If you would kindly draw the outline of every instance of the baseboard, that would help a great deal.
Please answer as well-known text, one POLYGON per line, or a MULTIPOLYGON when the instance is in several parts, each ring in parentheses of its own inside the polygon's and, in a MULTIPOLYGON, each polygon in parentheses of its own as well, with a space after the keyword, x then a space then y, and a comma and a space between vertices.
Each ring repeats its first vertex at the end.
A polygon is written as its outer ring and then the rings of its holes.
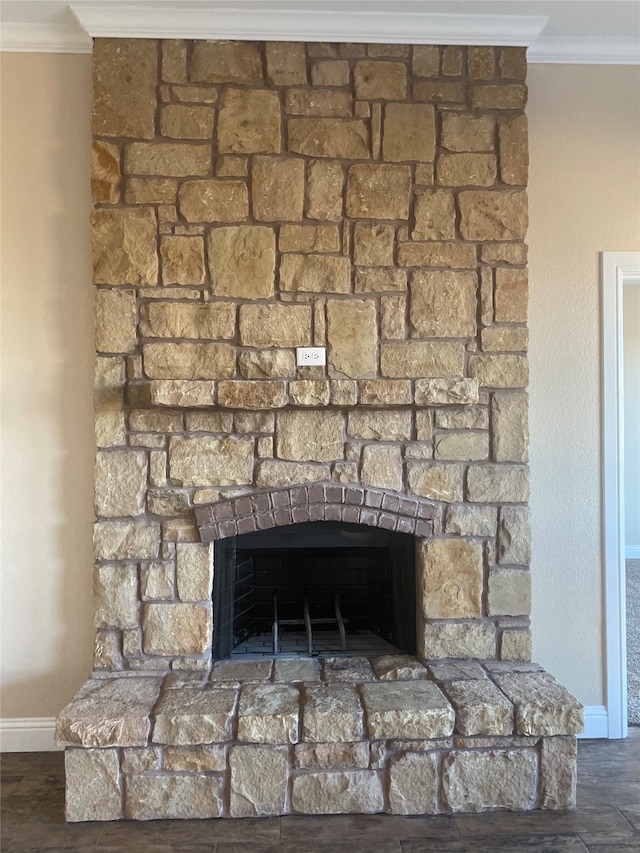
POLYGON ((0 720, 0 752, 45 752, 59 750, 54 740, 55 724, 55 718, 6 718, 0 720))
POLYGON ((630 547, 625 549, 625 559, 640 559, 640 547, 630 547))
POLYGON ((608 715, 606 707, 602 706, 585 706, 585 731, 577 737, 580 739, 607 739, 609 735, 609 730, 608 715))

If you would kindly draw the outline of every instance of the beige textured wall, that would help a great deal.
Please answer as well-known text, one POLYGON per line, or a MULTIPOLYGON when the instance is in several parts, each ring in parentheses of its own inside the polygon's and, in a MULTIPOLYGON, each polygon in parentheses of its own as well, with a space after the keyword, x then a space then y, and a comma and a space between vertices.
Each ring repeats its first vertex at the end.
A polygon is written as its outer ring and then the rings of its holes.
POLYGON ((2 526, 2 717, 53 716, 90 672, 93 645, 91 585, 92 551, 91 547, 93 436, 91 391, 93 379, 93 301, 89 249, 90 56, 1 55, 2 162, 2 526))
MULTIPOLYGON (((2 717, 52 716, 88 675, 92 652, 91 545, 93 445, 91 399, 93 345, 88 223, 90 60, 89 56, 2 55, 2 284, 3 292, 2 393, 2 510, 2 717)), ((604 676, 602 626, 599 455, 599 251, 637 249, 638 219, 638 68, 626 67, 534 66, 530 69, 531 211, 532 460, 534 531, 534 656, 589 704, 602 704, 604 676)))
POLYGON ((623 315, 624 319, 623 334, 624 362, 624 416, 625 506, 625 547, 629 550, 640 551, 640 284, 628 284, 623 287, 623 315))
POLYGON ((632 67, 572 66, 532 66, 529 70, 530 100, 528 109, 531 147, 530 206, 531 452, 533 539, 533 656, 589 705, 604 704, 603 596, 600 473, 600 317, 599 252, 638 249, 640 227, 640 69, 632 67))

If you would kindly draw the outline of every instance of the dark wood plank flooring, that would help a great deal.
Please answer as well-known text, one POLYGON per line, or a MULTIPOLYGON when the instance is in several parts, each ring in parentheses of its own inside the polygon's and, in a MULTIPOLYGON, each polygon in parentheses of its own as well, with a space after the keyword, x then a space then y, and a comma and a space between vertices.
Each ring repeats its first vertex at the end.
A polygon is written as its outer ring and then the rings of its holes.
POLYGON ((0 846, 2 853, 53 853, 57 851, 99 851, 103 853, 161 853, 207 851, 211 853, 512 853, 640 853, 640 728, 632 728, 626 741, 581 741, 579 749, 578 808, 571 812, 490 813, 478 815, 424 817, 372 816, 299 817, 206 821, 172 821, 66 824, 63 819, 64 782, 62 753, 33 753, 5 754, 2 759, 0 846))

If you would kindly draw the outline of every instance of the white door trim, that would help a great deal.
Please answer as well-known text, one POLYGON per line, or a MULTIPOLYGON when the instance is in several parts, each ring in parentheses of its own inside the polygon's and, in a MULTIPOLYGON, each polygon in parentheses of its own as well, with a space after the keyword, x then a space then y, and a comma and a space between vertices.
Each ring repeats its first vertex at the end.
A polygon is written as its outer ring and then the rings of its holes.
POLYGON ((640 252, 602 252, 601 257, 602 343, 602 461, 603 543, 605 594, 606 649, 606 685, 609 739, 625 738, 627 734, 626 604, 625 589, 624 511, 624 458, 622 406, 623 402, 622 346, 623 342, 622 307, 623 285, 627 279, 637 280, 640 275, 640 252))

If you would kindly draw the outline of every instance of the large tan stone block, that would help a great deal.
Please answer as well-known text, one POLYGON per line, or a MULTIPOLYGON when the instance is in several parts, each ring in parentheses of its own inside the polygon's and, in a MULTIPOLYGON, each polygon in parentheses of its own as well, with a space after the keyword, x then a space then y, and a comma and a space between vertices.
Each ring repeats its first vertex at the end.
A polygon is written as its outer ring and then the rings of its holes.
POLYGON ((125 146, 124 172, 128 175, 143 175, 169 177, 203 176, 210 173, 212 165, 211 146, 203 143, 163 142, 154 142, 148 143, 134 142, 125 146))
MULTIPOLYGON (((279 153, 281 149, 281 125, 280 102, 276 92, 267 90, 233 89, 229 88, 224 91, 219 109, 217 133, 218 149, 219 153, 243 154, 266 153, 279 153)), ((290 150, 296 150, 290 145, 290 150)))
POLYGON ((482 616, 483 568, 482 545, 461 539, 434 539, 429 542, 420 544, 418 551, 418 563, 421 573, 423 613, 428 618, 446 618, 450 619, 482 616))
POLYGON ((354 229, 354 263, 363 266, 391 266, 393 262, 393 252, 395 232, 393 226, 372 222, 356 222, 354 229))
POLYGON ((223 810, 223 781, 220 777, 200 775, 190 773, 182 774, 175 773, 170 775, 135 775, 128 777, 125 798, 125 816, 131 820, 207 819, 220 817, 223 810))
POLYGON ((443 267, 454 269, 470 269, 477 267, 476 246, 451 242, 426 242, 422 243, 414 242, 400 244, 398 248, 398 262, 400 266, 420 266, 443 267))
POLYGON ((253 458, 253 440, 248 438, 234 437, 215 438, 203 436, 190 436, 182 438, 172 438, 170 442, 169 457, 170 478, 183 485, 214 486, 246 484, 252 482, 253 458))
POLYGON ((210 771, 224 772, 226 768, 226 752, 223 744, 207 744, 189 747, 175 746, 166 746, 163 751, 163 766, 166 771, 189 772, 206 772, 210 771))
POLYGON ((320 664, 318 658, 300 657, 289 659, 285 659, 281 658, 274 661, 273 681, 289 683, 298 682, 319 682, 321 670, 320 664))
POLYGON ((92 215, 93 280, 95 284, 134 285, 152 286, 157 284, 158 270, 157 247, 157 229, 155 213, 152 208, 142 207, 127 209, 97 209, 92 215))
POLYGON ((494 458, 498 461, 526 462, 528 458, 529 431, 528 424, 528 401, 526 393, 504 392, 493 393, 491 406, 493 431, 492 442, 494 458))
POLYGON ((541 778, 542 807, 546 809, 568 809, 575 808, 576 802, 577 762, 577 741, 575 737, 551 737, 543 739, 540 768, 541 778))
POLYGON ((192 81, 198 83, 227 83, 250 84, 259 82, 262 78, 262 61, 259 46, 252 42, 230 41, 197 40, 194 44, 190 73, 192 81))
POLYGON ((410 288, 410 320, 412 335, 416 337, 471 337, 476 335, 476 321, 477 305, 476 294, 478 283, 476 272, 434 271, 430 272, 416 271, 412 274, 410 288))
POLYGON ((370 739, 405 738, 429 738, 447 737, 452 734, 455 720, 454 710, 434 682, 419 680, 409 681, 387 681, 363 684, 361 688, 367 729, 370 739))
POLYGON ((531 582, 529 570, 511 569, 498 569, 490 571, 488 585, 489 590, 488 597, 488 610, 490 615, 507 616, 517 616, 528 615, 531 611, 531 582))
POLYGON ((152 559, 157 556, 160 540, 160 525, 155 522, 140 520, 132 521, 99 521, 94 526, 94 552, 96 560, 123 559, 152 559))
POLYGON ((308 685, 304 687, 302 721, 302 739, 307 742, 324 743, 335 743, 356 741, 361 739, 363 734, 363 712, 358 694, 352 685, 308 685))
POLYGON ((92 144, 91 171, 91 189, 95 203, 117 204, 120 200, 120 181, 121 177, 120 160, 120 150, 116 145, 95 139, 92 144))
POLYGON ((422 461, 416 461, 408 464, 408 484, 410 493, 435 500, 450 502, 462 500, 463 490, 462 482, 463 478, 463 466, 455 463, 438 463, 422 461))
POLYGON ((361 405, 387 406, 396 405, 406 405, 411 404, 412 400, 411 384, 409 380, 362 380, 358 382, 359 400, 361 405))
POLYGON ((350 92, 346 91, 330 90, 323 91, 318 89, 297 88, 287 90, 284 99, 284 113, 291 115, 304 116, 351 117, 353 112, 353 98, 350 92))
POLYGON ((153 302, 141 306, 140 334, 145 337, 203 339, 232 338, 235 332, 235 306, 225 302, 192 304, 176 302, 153 302))
POLYGON ((412 70, 414 75, 420 77, 438 77, 440 69, 440 51, 438 45, 414 45, 413 50, 412 70))
POLYGON ((249 350, 241 352, 238 357, 238 368, 241 375, 246 379, 292 378, 296 375, 295 353, 290 350, 249 350))
POLYGON ((527 357, 518 355, 480 355, 469 358, 469 368, 471 376, 477 379, 482 386, 494 388, 522 388, 527 386, 529 373, 527 357))
POLYGON ((383 127, 382 153, 384 161, 399 162, 408 161, 433 162, 435 155, 435 129, 434 106, 425 104, 403 104, 394 103, 386 105, 383 127))
POLYGON ((139 515, 143 512, 147 478, 147 457, 143 451, 117 450, 119 451, 98 451, 95 466, 95 511, 98 516, 114 517, 139 515))
POLYGON ((513 269, 497 268, 495 275, 495 285, 494 304, 495 318, 496 322, 505 322, 509 323, 516 322, 526 323, 527 319, 528 297, 528 275, 526 269, 513 269))
POLYGON ((328 157, 338 159, 367 159, 369 155, 369 136, 367 125, 361 119, 339 118, 317 118, 302 117, 298 118, 290 118, 287 123, 288 137, 288 147, 290 152, 312 157, 328 157))
POLYGON ((349 64, 346 60, 338 59, 327 59, 313 63, 311 70, 311 82, 313 87, 326 86, 337 87, 348 86, 350 81, 350 69, 349 64))
POLYGON ((178 193, 178 201, 181 214, 189 222, 229 222, 242 221, 247 218, 249 210, 248 195, 246 183, 240 180, 208 180, 187 181, 182 184, 178 193))
POLYGON ((210 107, 190 105, 170 104, 163 107, 160 112, 160 132, 162 136, 177 139, 211 139, 213 132, 215 111, 210 107))
POLYGON ((526 352, 528 349, 528 342, 529 338, 527 329, 521 327, 505 326, 494 326, 481 329, 481 348, 483 352, 526 352))
POLYGON ((346 770, 310 773, 294 777, 292 789, 292 808, 297 812, 303 814, 373 814, 384 811, 384 799, 382 781, 379 773, 369 770, 346 770))
POLYGON ((530 661, 532 654, 532 641, 531 632, 528 628, 523 630, 505 630, 502 634, 500 644, 500 659, 503 661, 530 661))
POLYGON ((527 99, 527 90, 525 86, 520 84, 490 85, 480 85, 472 86, 470 93, 470 104, 474 109, 483 110, 490 110, 494 109, 503 110, 508 109, 521 110, 525 107, 527 99))
POLYGON ((512 120, 500 123, 498 127, 500 158, 500 176, 503 183, 510 185, 519 185, 526 186, 528 178, 528 133, 526 116, 522 115, 512 120))
POLYGON ((466 405, 478 402, 479 390, 477 380, 465 378, 463 379, 418 379, 415 384, 415 402, 419 405, 466 405))
POLYGON ((103 565, 94 567, 93 589, 94 593, 94 626, 99 627, 133 628, 138 626, 138 579, 135 565, 103 565))
POLYGON ((326 302, 327 321, 328 361, 329 375, 334 378, 362 378, 375 376, 377 369, 377 339, 376 308, 374 300, 330 300, 326 302))
POLYGON ((342 217, 343 203, 342 191, 344 182, 344 173, 341 165, 337 162, 318 160, 311 160, 308 165, 307 174, 306 209, 306 214, 310 219, 338 221, 342 217))
POLYGON ((288 401, 285 382, 279 381, 220 381, 218 385, 217 399, 218 405, 230 408, 267 409, 282 408, 288 401))
POLYGON ((267 77, 272 84, 278 86, 285 86, 306 85, 307 77, 304 44, 297 42, 279 42, 267 41, 266 45, 267 77))
POLYGON ((475 153, 442 153, 438 159, 436 167, 436 179, 439 185, 456 187, 465 186, 475 186, 490 187, 496 182, 497 168, 496 158, 493 154, 475 153))
POLYGON ((238 742, 279 744, 298 743, 299 710, 299 690, 295 687, 282 684, 245 684, 241 686, 237 718, 237 738, 238 742))
POLYGON ((479 506, 466 504, 447 507, 445 518, 445 532, 462 536, 495 537, 497 528, 497 507, 479 506))
POLYGON ((215 662, 212 669, 211 678, 211 684, 220 684, 226 682, 239 683, 254 682, 268 682, 273 668, 273 661, 269 659, 255 659, 240 660, 228 659, 215 662))
POLYGON ((320 465, 291 462, 279 460, 266 460, 259 463, 256 478, 256 486, 266 488, 277 488, 289 486, 293 483, 301 484, 324 481, 330 479, 329 465, 320 465))
POLYGON ((494 150, 494 118, 489 115, 480 115, 468 113, 447 111, 442 113, 442 146, 450 151, 459 152, 490 152, 494 150))
POLYGON ((512 811, 530 810, 535 807, 537 779, 537 758, 535 750, 526 750, 477 752, 465 751, 455 752, 445 758, 442 778, 444 795, 448 809, 454 812, 482 812, 489 809, 502 808, 512 811))
POLYGON ((296 461, 309 461, 324 462, 343 458, 344 432, 344 418, 339 412, 312 411, 278 412, 277 419, 276 443, 277 455, 282 459, 296 461))
POLYGON ((202 237, 192 236, 178 236, 166 235, 161 238, 160 247, 160 255, 162 263, 162 284, 198 285, 203 283, 205 270, 204 261, 204 241, 202 237))
POLYGON ((144 606, 143 627, 143 649, 146 654, 157 655, 185 655, 204 654, 211 645, 212 629, 212 614, 210 608, 202 605, 177 603, 163 604, 150 603, 144 606))
POLYGON ((308 346, 311 342, 311 308, 306 305, 287 305, 279 304, 241 305, 239 312, 240 345, 254 347, 287 347, 308 346))
POLYGON ((426 624, 424 630, 424 647, 423 656, 428 659, 457 658, 472 658, 481 659, 494 658, 496 654, 496 630, 493 624, 475 621, 455 624, 434 622, 426 624))
POLYGON ((65 817, 68 822, 101 821, 118 820, 122 818, 122 795, 120 783, 118 750, 113 749, 66 749, 64 758, 66 786, 65 797, 65 817))
POLYGON ((411 174, 409 166, 360 164, 349 167, 346 196, 347 216, 358 219, 409 219, 409 201, 411 185, 411 174))
POLYGON ((524 238, 528 224, 527 199, 525 190, 498 191, 494 190, 465 190, 459 194, 459 203, 461 215, 460 231, 463 238, 469 240, 519 240, 524 238))
POLYGON ((298 292, 347 293, 351 287, 351 266, 348 258, 327 255, 301 254, 288 254, 282 257, 280 265, 280 286, 282 290, 298 292))
POLYGON ((219 296, 247 299, 269 298, 274 292, 275 256, 275 236, 273 230, 265 226, 244 226, 216 228, 208 234, 208 252, 213 294, 219 296))
POLYGON ((348 413, 348 419, 347 434, 353 438, 378 441, 405 441, 410 439, 411 433, 411 410, 365 410, 357 409, 348 413))
POLYGON ((437 343, 412 341, 399 343, 387 343, 381 345, 381 372, 383 376, 393 378, 436 377, 444 378, 462 376, 463 372, 464 350, 462 345, 451 343, 437 343))
POLYGON ((363 447, 362 462, 362 483, 367 486, 389 489, 401 492, 403 479, 402 474, 402 460, 400 447, 390 446, 377 446, 371 445, 363 447))
POLYGON ((549 736, 576 734, 582 732, 584 725, 584 710, 581 704, 547 672, 507 672, 506 673, 494 672, 491 677, 515 706, 517 734, 549 736))
POLYGON ((154 711, 154 721, 152 739, 154 743, 180 745, 194 745, 224 742, 232 739, 232 725, 237 692, 234 688, 202 687, 194 688, 184 687, 180 689, 165 690, 154 711))
POLYGON ((230 817, 249 817, 284 814, 285 810, 288 770, 288 748, 269 745, 233 746, 229 756, 230 776, 230 817))
POLYGON ((212 379, 232 377, 235 372, 235 351, 230 345, 217 343, 152 343, 143 345, 143 362, 146 375, 152 379, 212 379))
POLYGON ((255 156, 252 162, 252 208, 254 218, 260 221, 295 221, 302 220, 305 183, 305 162, 299 158, 282 159, 278 157, 266 156, 255 156))
POLYGON ((156 177, 141 178, 127 177, 124 199, 127 204, 175 204, 177 193, 177 183, 175 179, 156 177))
POLYGON ((101 289, 96 292, 95 305, 95 343, 97 352, 130 352, 135 349, 136 341, 136 301, 134 293, 130 291, 101 289))
POLYGON ((498 562, 502 564, 529 565, 531 558, 531 550, 530 513, 527 507, 501 507, 500 520, 498 528, 498 562))
POLYGON ((151 401, 154 405, 167 406, 195 407, 200 406, 213 406, 215 382, 209 381, 173 380, 154 380, 149 383, 149 388, 151 401))
POLYGON ((361 100, 377 100, 382 99, 394 101, 401 101, 406 98, 407 84, 407 70, 405 65, 398 62, 376 61, 364 61, 356 63, 354 77, 356 97, 361 100))
MULTIPOLYGON (((354 287, 355 293, 381 293, 407 290, 407 275, 405 271, 389 267, 383 268, 356 269, 354 287)), ((381 302, 381 319, 385 303, 383 298, 381 302)), ((397 335, 387 335, 387 337, 404 337, 404 333, 397 335)), ((404 331, 404 312, 402 312, 402 327, 404 331)), ((401 303, 404 304, 404 296, 401 303)))
POLYGON ((501 263, 513 265, 524 265, 527 261, 528 253, 526 244, 520 243, 507 242, 505 243, 489 243, 485 244, 480 247, 480 255, 483 263, 492 264, 496 264, 501 263))
POLYGON ((446 408, 436 410, 434 420, 436 428, 441 429, 482 429, 486 430, 489 426, 488 408, 482 407, 468 406, 462 409, 456 408, 446 408))
POLYGON ((376 678, 380 680, 407 680, 424 679, 428 678, 428 672, 424 665, 409 655, 383 655, 373 660, 372 664, 376 678))
POLYGON ((444 460, 476 461, 489 458, 489 433, 462 431, 460 432, 450 432, 449 434, 436 436, 434 444, 434 458, 444 460))
POLYGON ((279 230, 279 248, 281 252, 297 252, 302 253, 325 252, 339 252, 341 243, 337 226, 331 225, 292 225, 282 224, 279 230))
POLYGON ((213 545, 197 543, 178 543, 176 547, 176 573, 178 596, 183 601, 205 601, 210 599, 213 579, 213 545))
POLYGON ((289 393, 292 404, 302 406, 324 406, 329 404, 330 400, 330 388, 329 381, 325 380, 297 380, 289 383, 289 393))
POLYGON ((495 75, 495 69, 496 65, 494 51, 493 47, 474 47, 468 48, 468 76, 469 80, 492 80, 495 75))
POLYGON ((370 759, 370 746, 368 742, 358 742, 354 743, 302 743, 295 746, 295 762, 297 767, 303 769, 332 769, 339 768, 368 769, 370 759))
POLYGON ((415 227, 412 233, 412 240, 453 240, 455 236, 455 208, 453 194, 446 190, 424 190, 416 193, 415 212, 415 227))
POLYGON ((391 814, 415 815, 436 814, 438 810, 437 759, 435 753, 404 753, 392 759, 389 765, 389 801, 391 814))
POLYGON ((157 55, 157 41, 150 39, 124 39, 100 38, 95 40, 93 47, 93 106, 92 129, 95 136, 124 137, 151 139, 155 134, 156 91, 158 62, 157 55), (135 79, 135 86, 130 84, 135 79))
POLYGON ((468 499, 473 502, 484 503, 526 503, 529 498, 529 473, 527 467, 520 465, 486 465, 482 466, 470 466, 467 475, 467 483, 468 499))
POLYGON ((466 736, 493 735, 509 735, 513 734, 514 710, 512 705, 495 685, 484 677, 482 680, 463 680, 450 682, 443 687, 444 691, 456 711, 456 733, 466 736))

